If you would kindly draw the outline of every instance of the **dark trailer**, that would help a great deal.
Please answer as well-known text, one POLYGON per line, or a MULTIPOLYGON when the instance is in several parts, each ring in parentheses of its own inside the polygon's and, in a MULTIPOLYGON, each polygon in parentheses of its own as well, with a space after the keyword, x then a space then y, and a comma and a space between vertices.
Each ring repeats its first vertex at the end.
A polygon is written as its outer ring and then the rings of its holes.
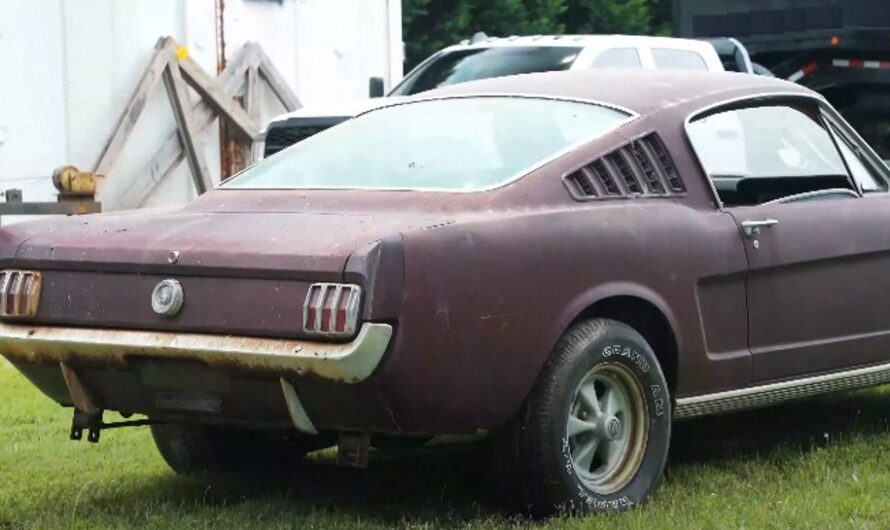
POLYGON ((674 28, 677 36, 701 38, 733 37, 744 45, 754 66, 761 65, 778 77, 796 82, 823 94, 868 140, 885 159, 890 159, 890 2, 871 0, 729 0, 718 2, 710 0, 674 0, 674 28))

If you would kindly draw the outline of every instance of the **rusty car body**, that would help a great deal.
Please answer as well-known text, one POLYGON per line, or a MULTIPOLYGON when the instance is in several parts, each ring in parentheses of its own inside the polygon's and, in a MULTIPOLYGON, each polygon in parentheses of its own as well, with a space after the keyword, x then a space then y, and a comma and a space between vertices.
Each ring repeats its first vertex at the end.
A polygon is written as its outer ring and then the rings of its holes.
MULTIPOLYGON (((308 438, 326 433, 418 437, 488 431, 504 441, 524 503, 546 509, 563 506, 596 511, 625 508, 644 501, 662 474, 672 419, 724 412, 822 393, 890 381, 890 307, 879 298, 890 289, 890 202, 887 167, 819 95, 791 83, 745 74, 600 70, 526 75, 461 84, 370 112, 278 154, 181 208, 111 213, 19 224, 0 229, 2 276, 0 352, 50 398, 94 417, 106 409, 141 414, 170 424, 295 431, 308 438), (333 144, 346 159, 357 146, 337 138, 364 124, 391 123, 372 143, 418 123, 395 113, 454 112, 460 100, 480 110, 515 99, 535 101, 544 111, 508 112, 515 119, 549 119, 550 105, 595 107, 612 116, 609 126, 553 151, 503 182, 470 190, 323 184, 290 186, 262 180, 275 163, 286 180, 312 152, 333 144), (166 279, 176 281, 155 302, 181 296, 182 307, 167 315, 152 308, 152 295, 166 279)), ((555 134, 549 128, 513 131, 513 143, 555 134)), ((385 156, 398 158, 408 136, 392 144, 385 156)), ((454 149, 472 151, 473 132, 454 149)), ((570 119, 588 111, 571 106, 570 119)), ((451 146, 425 143, 433 151, 451 146)))

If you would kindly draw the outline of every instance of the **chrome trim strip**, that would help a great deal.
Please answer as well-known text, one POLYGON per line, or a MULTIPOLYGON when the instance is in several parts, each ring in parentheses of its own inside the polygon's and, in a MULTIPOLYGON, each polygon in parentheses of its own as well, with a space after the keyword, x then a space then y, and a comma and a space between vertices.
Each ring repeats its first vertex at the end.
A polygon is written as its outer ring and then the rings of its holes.
POLYGON ((40 326, 0 323, 0 353, 13 363, 85 363, 125 368, 129 356, 148 356, 175 359, 197 360, 213 368, 266 372, 278 375, 305 376, 341 383, 356 383, 369 377, 379 364, 388 347, 393 331, 391 325, 365 322, 353 341, 346 343, 164 332, 40 326))
POLYGON ((677 399, 674 409, 674 418, 686 418, 717 414, 747 409, 763 407, 781 402, 805 398, 823 394, 879 385, 890 382, 890 362, 851 370, 830 373, 786 381, 715 393, 677 399))
POLYGON ((762 203, 762 205, 777 204, 783 204, 823 195, 844 194, 854 198, 860 198, 862 194, 847 188, 829 188, 827 189, 823 189, 795 194, 783 197, 762 203))
POLYGON ((290 417, 296 429, 301 432, 312 435, 317 435, 318 433, 301 402, 293 386, 284 378, 280 378, 280 382, 290 417))

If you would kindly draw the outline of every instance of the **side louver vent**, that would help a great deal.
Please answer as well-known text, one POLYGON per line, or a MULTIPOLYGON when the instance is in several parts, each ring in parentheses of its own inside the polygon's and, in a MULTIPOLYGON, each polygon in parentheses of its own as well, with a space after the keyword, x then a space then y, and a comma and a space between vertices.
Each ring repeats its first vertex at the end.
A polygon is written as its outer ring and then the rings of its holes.
POLYGON ((591 173, 588 168, 582 168, 566 176, 565 183, 573 193, 573 194, 588 197, 595 197, 598 195, 596 190, 593 185, 591 173))
POLYGON ((669 189, 673 192, 677 193, 681 193, 686 191, 685 185, 676 170, 676 168, 667 150, 659 136, 655 132, 642 138, 640 142, 648 147, 649 151, 654 154, 658 162, 658 165, 669 185, 669 189))
POLYGON ((602 159, 595 161, 589 166, 592 172, 605 191, 604 195, 621 195, 621 191, 612 175, 605 165, 602 159))
POLYGON ((627 190, 631 194, 642 194, 642 189, 634 173, 625 157, 629 149, 624 148, 616 151, 610 154, 605 157, 618 172, 627 190))
POLYGON ((580 200, 603 199, 613 197, 624 197, 673 196, 684 193, 686 189, 666 148, 656 133, 649 133, 597 159, 565 176, 564 181, 568 190, 575 199, 580 200))

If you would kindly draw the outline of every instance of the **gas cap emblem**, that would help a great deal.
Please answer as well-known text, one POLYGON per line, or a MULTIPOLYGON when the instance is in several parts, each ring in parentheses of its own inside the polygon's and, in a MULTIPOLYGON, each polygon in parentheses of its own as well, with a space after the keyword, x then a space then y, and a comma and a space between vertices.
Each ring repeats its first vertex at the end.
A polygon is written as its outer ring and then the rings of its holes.
POLYGON ((161 316, 172 317, 178 314, 183 304, 184 298, 183 290, 179 282, 174 279, 165 279, 157 284, 153 290, 151 298, 151 303, 153 311, 161 316))

